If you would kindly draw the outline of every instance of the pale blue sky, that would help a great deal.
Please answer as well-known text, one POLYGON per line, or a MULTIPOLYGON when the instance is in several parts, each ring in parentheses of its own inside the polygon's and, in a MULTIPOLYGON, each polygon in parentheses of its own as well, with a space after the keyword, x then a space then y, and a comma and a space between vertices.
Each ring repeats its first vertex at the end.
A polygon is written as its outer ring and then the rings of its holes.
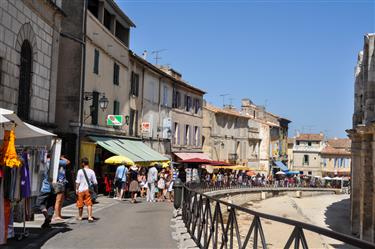
POLYGON ((247 97, 257 104, 266 106, 268 111, 292 120, 289 135, 293 136, 296 130, 303 132, 324 132, 329 136, 345 137, 345 129, 351 128, 351 119, 353 108, 354 69, 358 52, 363 48, 363 34, 375 32, 375 2, 361 0, 345 1, 323 0, 285 1, 217 0, 213 1, 193 0, 170 1, 164 0, 157 1, 143 0, 116 0, 125 13, 133 20, 137 27, 132 30, 130 48, 138 54, 142 54, 145 49, 149 51, 149 61, 154 62, 150 51, 168 49, 160 54, 162 58, 159 64, 168 64, 182 74, 185 80, 207 91, 206 100, 218 106, 222 105, 220 94, 231 94, 225 98, 227 104, 231 102, 238 107, 242 98, 247 97))

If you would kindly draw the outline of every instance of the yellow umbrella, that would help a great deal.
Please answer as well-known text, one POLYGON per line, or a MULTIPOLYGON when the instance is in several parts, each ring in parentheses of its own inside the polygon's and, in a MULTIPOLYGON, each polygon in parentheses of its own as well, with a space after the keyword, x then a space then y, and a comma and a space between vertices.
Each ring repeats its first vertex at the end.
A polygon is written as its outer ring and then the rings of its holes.
POLYGON ((121 164, 128 165, 130 166, 135 165, 133 161, 130 159, 124 156, 113 156, 111 157, 106 159, 105 162, 107 164, 121 164))

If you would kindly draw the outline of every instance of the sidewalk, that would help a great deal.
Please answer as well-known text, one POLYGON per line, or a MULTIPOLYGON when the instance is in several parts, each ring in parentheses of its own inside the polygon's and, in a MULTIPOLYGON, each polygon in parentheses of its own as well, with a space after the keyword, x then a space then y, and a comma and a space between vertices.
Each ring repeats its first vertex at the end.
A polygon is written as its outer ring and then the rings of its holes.
MULTIPOLYGON (((75 203, 62 207, 62 214, 65 219, 64 221, 54 222, 52 221, 50 229, 41 229, 41 225, 43 224, 44 220, 44 216, 41 214, 35 214, 34 221, 26 222, 26 229, 28 232, 28 237, 24 238, 20 241, 15 238, 9 239, 7 245, 3 245, 0 247, 5 249, 16 248, 25 248, 30 249, 35 248, 39 248, 48 240, 52 237, 59 233, 63 233, 71 230, 70 225, 76 224, 76 218, 78 211, 75 203)), ((94 205, 94 216, 95 218, 95 213, 112 206, 118 202, 111 198, 104 196, 98 196, 98 203, 94 205)), ((14 223, 15 230, 16 234, 22 231, 23 223, 14 223)), ((88 215, 84 211, 84 217, 88 215)))

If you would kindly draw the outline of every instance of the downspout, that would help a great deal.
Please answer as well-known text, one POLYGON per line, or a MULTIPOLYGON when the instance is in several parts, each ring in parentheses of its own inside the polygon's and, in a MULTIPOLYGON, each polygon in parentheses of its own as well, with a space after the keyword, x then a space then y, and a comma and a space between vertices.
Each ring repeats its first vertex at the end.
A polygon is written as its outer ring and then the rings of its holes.
MULTIPOLYGON (((161 79, 163 78, 159 77, 159 86, 158 103, 158 107, 159 119, 159 123, 158 121, 159 126, 157 128, 157 132, 160 127, 163 128, 161 125, 161 114, 160 116, 161 112, 161 79)), ((159 134, 157 134, 158 142, 157 140, 158 144, 158 151, 160 154, 160 138, 159 134)), ((162 133, 162 130, 161 131, 162 133)))
POLYGON ((144 87, 145 83, 144 85, 145 75, 145 68, 143 65, 142 72, 142 90, 141 107, 141 123, 140 121, 141 127, 140 131, 141 137, 142 141, 143 139, 143 135, 142 128, 143 118, 144 102, 144 87))
POLYGON ((83 42, 81 45, 82 49, 81 66, 81 74, 80 91, 81 89, 80 98, 80 125, 78 131, 78 146, 77 144, 78 150, 78 155, 76 165, 77 168, 77 166, 81 155, 80 151, 81 139, 83 124, 83 119, 84 99, 85 80, 86 56, 86 43, 87 23, 87 18, 88 0, 84 0, 83 19, 83 36, 82 38, 83 42))

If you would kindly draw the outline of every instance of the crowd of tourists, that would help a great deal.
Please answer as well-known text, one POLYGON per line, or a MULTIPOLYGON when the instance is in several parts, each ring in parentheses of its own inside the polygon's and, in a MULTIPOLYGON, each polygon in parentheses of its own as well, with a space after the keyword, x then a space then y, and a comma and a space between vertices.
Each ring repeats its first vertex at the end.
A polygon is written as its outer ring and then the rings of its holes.
POLYGON ((267 175, 259 173, 255 174, 254 172, 250 171, 229 171, 221 170, 215 173, 205 173, 201 178, 201 182, 203 182, 206 187, 229 187, 236 186, 259 187, 324 187, 341 188, 341 181, 326 181, 322 178, 298 174, 294 174, 288 175, 284 173, 282 174, 271 174, 267 175))
POLYGON ((173 181, 176 177, 170 167, 163 168, 161 165, 157 164, 151 167, 126 166, 121 164, 117 168, 113 182, 107 177, 104 181, 106 187, 106 191, 110 196, 112 192, 116 200, 124 200, 127 195, 130 197, 130 203, 136 203, 138 194, 141 198, 146 197, 147 202, 153 202, 172 201, 173 197, 173 181))

